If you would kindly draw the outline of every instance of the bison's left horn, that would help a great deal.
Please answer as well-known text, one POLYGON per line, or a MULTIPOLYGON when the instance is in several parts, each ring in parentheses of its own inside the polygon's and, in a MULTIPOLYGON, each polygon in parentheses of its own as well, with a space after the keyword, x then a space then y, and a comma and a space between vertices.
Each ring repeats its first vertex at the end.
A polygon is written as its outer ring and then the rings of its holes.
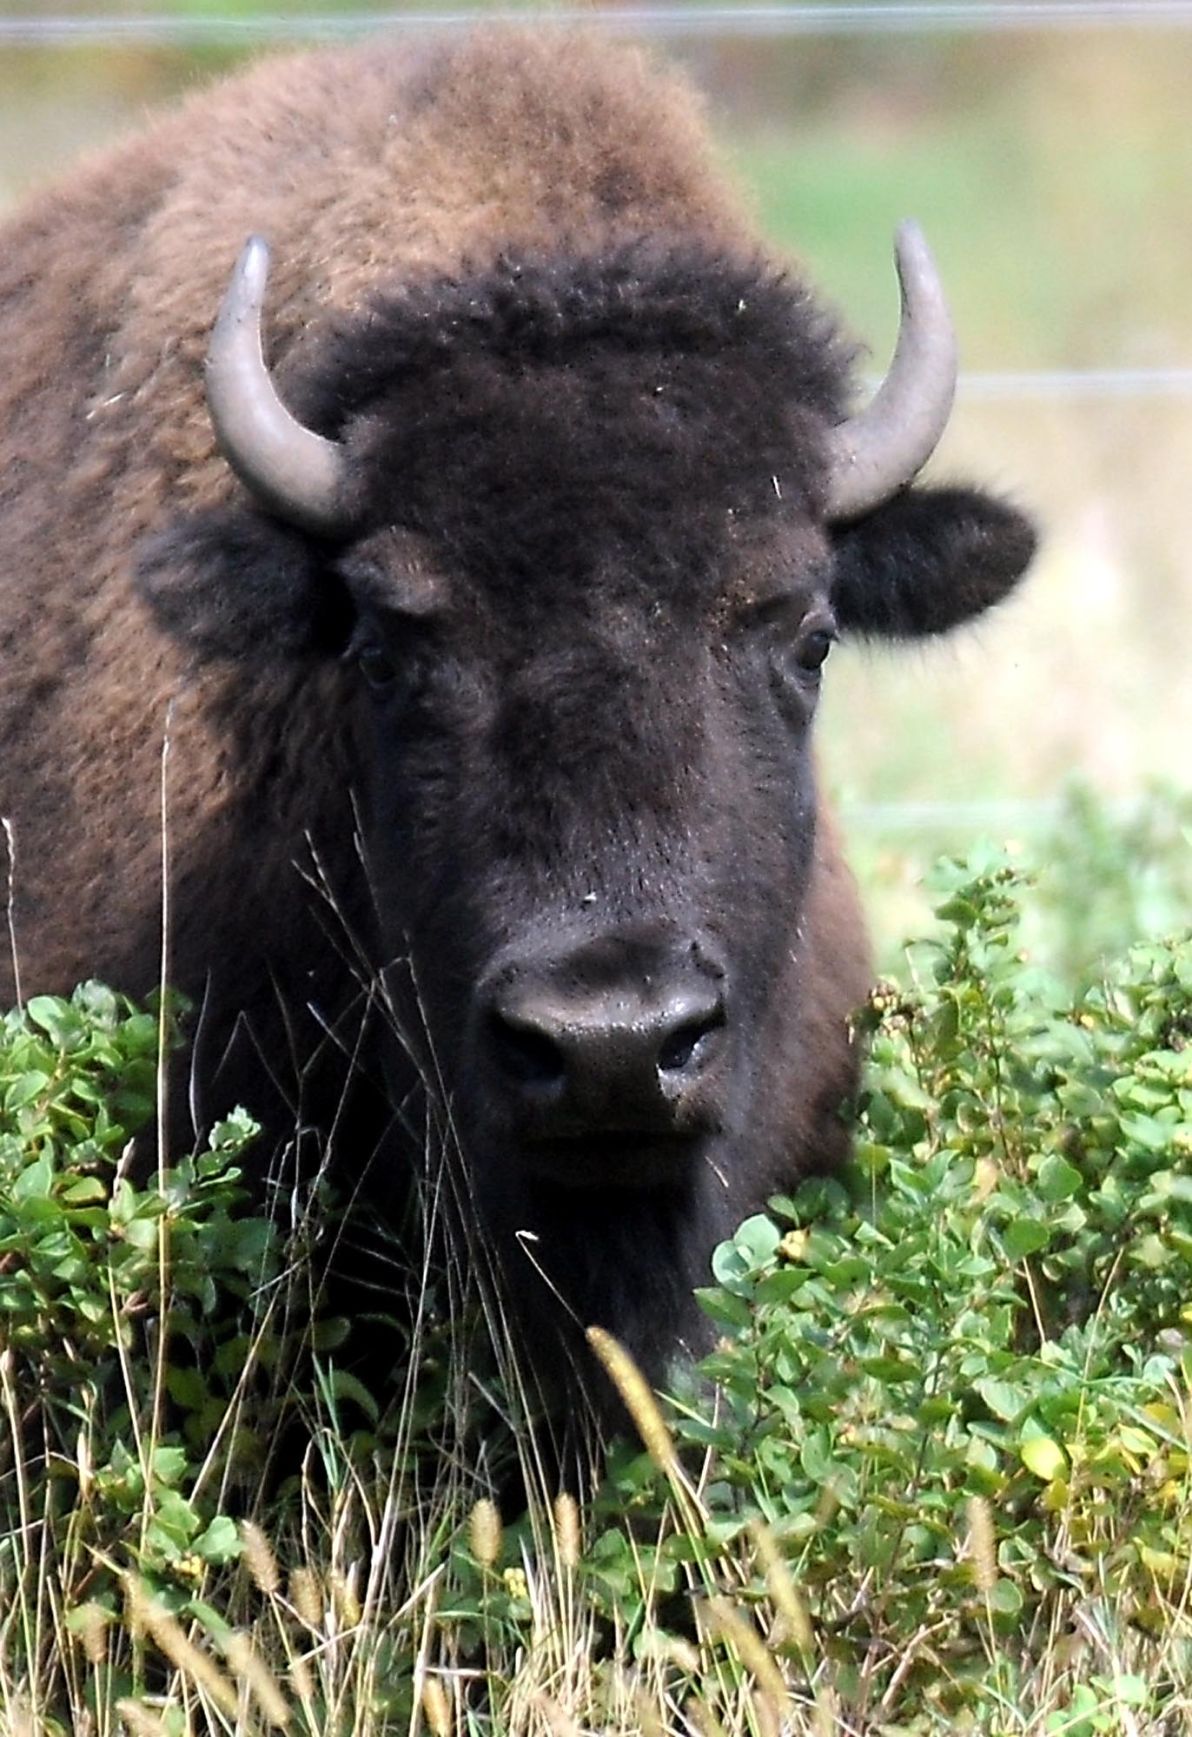
POLYGON ((206 397, 218 444, 237 476, 265 506, 279 517, 323 536, 345 529, 347 517, 343 504, 345 463, 341 447, 303 426, 282 403, 263 358, 261 319, 269 262, 268 245, 259 237, 249 238, 236 264, 214 326, 206 360, 206 397))
POLYGON ((828 516, 830 520, 854 519, 882 502, 914 478, 934 450, 945 428, 955 396, 957 365, 955 335, 939 275, 925 239, 916 223, 904 222, 896 235, 896 260, 901 292, 901 322, 895 352, 889 371, 869 406, 834 431, 831 444, 828 516))

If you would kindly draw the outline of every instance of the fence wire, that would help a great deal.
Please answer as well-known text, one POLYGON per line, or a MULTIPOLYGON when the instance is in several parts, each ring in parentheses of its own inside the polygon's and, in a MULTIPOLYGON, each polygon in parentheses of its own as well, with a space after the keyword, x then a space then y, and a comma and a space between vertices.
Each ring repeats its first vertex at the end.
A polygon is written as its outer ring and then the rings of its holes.
MULTIPOLYGON (((612 31, 671 38, 853 36, 881 34, 917 35, 1089 30, 1189 29, 1192 25, 1192 0, 906 0, 870 0, 854 4, 778 4, 770 6, 585 6, 578 14, 587 22, 612 31)), ((118 43, 125 46, 216 44, 258 39, 312 39, 355 34, 379 28, 416 30, 457 28, 477 20, 477 10, 422 11, 378 9, 311 15, 263 12, 253 15, 174 16, 165 13, 115 17, 96 14, 73 16, 30 14, 0 17, 0 44, 75 47, 118 43)), ((514 7, 483 12, 486 18, 527 19, 547 24, 575 22, 577 9, 514 7)))

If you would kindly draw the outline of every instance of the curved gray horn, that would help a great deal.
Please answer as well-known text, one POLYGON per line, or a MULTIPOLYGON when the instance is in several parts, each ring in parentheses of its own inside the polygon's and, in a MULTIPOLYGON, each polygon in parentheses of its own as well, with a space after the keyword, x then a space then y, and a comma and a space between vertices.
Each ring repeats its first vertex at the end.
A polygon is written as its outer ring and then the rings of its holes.
POLYGON ((957 360, 954 330, 936 265, 917 223, 903 222, 896 235, 896 258, 901 294, 901 321, 895 352, 887 375, 868 406, 834 431, 831 441, 828 519, 852 519, 875 507, 913 479, 934 450, 947 423, 955 395, 957 360))
POLYGON ((234 269, 212 333, 205 364, 207 402, 218 444, 234 471, 255 496, 277 516, 320 535, 345 529, 347 518, 342 504, 344 461, 339 445, 305 428, 282 404, 263 359, 261 319, 269 262, 269 249, 262 237, 249 238, 234 269))

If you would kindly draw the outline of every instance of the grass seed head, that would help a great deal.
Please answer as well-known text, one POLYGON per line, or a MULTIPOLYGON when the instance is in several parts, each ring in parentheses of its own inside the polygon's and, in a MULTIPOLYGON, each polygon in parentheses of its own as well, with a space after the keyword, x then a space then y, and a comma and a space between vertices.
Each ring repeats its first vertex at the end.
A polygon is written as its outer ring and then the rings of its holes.
POLYGON ((612 1335, 600 1327, 592 1326, 585 1331, 587 1338, 625 1406, 652 1460, 665 1473, 675 1473, 679 1467, 675 1445, 654 1393, 632 1357, 612 1335))
POLYGON ((126 1582, 130 1624, 134 1631, 146 1633, 171 1664, 214 1702, 222 1712, 235 1718, 239 1703, 236 1689, 212 1658, 192 1641, 179 1622, 156 1601, 136 1578, 130 1576, 126 1582))
POLYGON ((257 1653, 246 1635, 239 1631, 232 1631, 223 1643, 226 1660, 233 1673, 248 1689, 257 1702, 266 1720, 275 1728, 285 1730, 289 1727, 291 1715, 281 1688, 269 1668, 257 1653))
POLYGON ((451 1737, 453 1721, 449 1698, 441 1680, 435 1676, 427 1676, 422 1685, 421 1697, 423 1709, 428 1725, 434 1737, 451 1737))
POLYGON ((291 1572, 289 1579, 289 1591, 290 1601, 301 1620, 311 1629, 319 1630, 323 1627, 324 1609, 322 1593, 317 1575, 308 1567, 299 1567, 291 1572))
POLYGON ((76 1630, 85 1655, 91 1665, 98 1668, 106 1663, 108 1630, 112 1620, 112 1614, 96 1603, 88 1602, 78 1608, 75 1618, 76 1630))
POLYGON ((305 1710, 310 1708, 315 1696, 315 1684, 310 1665, 304 1654, 293 1654, 289 1660, 289 1676, 296 1696, 305 1710))
POLYGON ((992 1592, 998 1577, 995 1534, 991 1509, 988 1500, 981 1496, 972 1496, 968 1504, 969 1547, 971 1555, 973 1579, 978 1589, 986 1595, 992 1592))
POLYGON ((727 1737, 724 1726, 709 1704, 704 1700, 691 1697, 684 1703, 683 1714, 697 1737, 727 1737))
POLYGON ((138 1702, 126 1698, 117 1702, 116 1710, 132 1737, 167 1737, 166 1726, 158 1717, 138 1702))
POLYGON ((533 1705, 542 1717, 552 1737, 580 1737, 579 1728, 574 1721, 555 1700, 543 1691, 534 1696, 533 1705))
POLYGON ((485 1569, 492 1569, 501 1556, 503 1533, 501 1517, 496 1503, 489 1498, 480 1498, 472 1509, 469 1525, 469 1540, 472 1553, 476 1561, 485 1569))
POLYGON ((268 1597, 274 1596, 280 1590, 281 1578, 275 1553, 265 1531, 253 1520, 246 1520, 241 1523, 240 1530, 244 1560, 255 1585, 262 1594, 268 1597))
POLYGON ((775 1661, 751 1624, 726 1597, 716 1595, 708 1599, 706 1606, 711 1631, 731 1646, 741 1663, 755 1678, 763 1694, 771 1699, 777 1709, 781 1709, 787 1700, 787 1687, 775 1661))
POLYGON ((784 1635, 806 1656, 814 1652, 814 1634, 807 1608, 793 1581, 788 1566, 772 1533, 762 1522, 754 1520, 750 1527, 758 1558, 763 1568, 770 1598, 783 1626, 784 1635))
POLYGON ((553 1507, 554 1530, 559 1559, 565 1568, 572 1570, 578 1567, 582 1551, 582 1525, 579 1507, 575 1497, 568 1492, 560 1492, 555 1499, 553 1507))

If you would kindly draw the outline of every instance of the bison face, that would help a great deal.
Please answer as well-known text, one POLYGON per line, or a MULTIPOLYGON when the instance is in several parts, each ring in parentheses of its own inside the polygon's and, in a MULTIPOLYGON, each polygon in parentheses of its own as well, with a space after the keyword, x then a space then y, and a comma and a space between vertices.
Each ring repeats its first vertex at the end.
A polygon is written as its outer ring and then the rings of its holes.
MULTIPOLYGON (((726 514, 719 546, 701 548, 672 525, 669 539, 642 534, 632 551, 607 546, 598 503, 557 515, 542 501, 533 567, 505 583, 432 567, 425 539, 386 530, 356 545, 340 566, 357 614, 350 645, 362 701, 364 834, 386 956, 409 962, 402 1023, 424 1026, 481 1189, 508 1190, 511 1168, 562 1189, 682 1187, 722 1149, 739 1163, 752 1136, 757 1054, 766 1044, 777 984, 789 974, 814 845, 815 803, 808 739, 823 663, 835 633, 824 544, 802 527, 747 555, 726 514)), ((610 430, 586 420, 584 478, 600 502, 605 473, 626 456, 610 430)), ((546 417, 541 458, 561 434, 546 417)))
POLYGON ((1031 531, 1015 512, 971 491, 912 491, 843 419, 847 353, 801 289, 761 266, 663 246, 500 265, 469 281, 406 289, 319 336, 315 363, 292 351, 283 383, 302 425, 273 398, 240 429, 241 406, 216 411, 223 441, 268 512, 243 503, 177 524, 144 553, 140 584, 162 623, 213 660, 282 657, 312 672, 338 659, 334 731, 354 743, 352 765, 311 771, 292 803, 294 829, 319 835, 351 781, 363 843, 359 878, 372 906, 375 955, 407 1056, 442 1089, 483 1222, 532 1314, 547 1292, 619 1331, 653 1368, 660 1310, 677 1338, 697 1336, 687 1299, 714 1241, 783 1181, 840 1153, 839 1103, 854 1078, 847 1017, 867 986, 862 922, 818 810, 809 737, 826 659, 839 632, 915 635, 950 627, 1005 595, 1031 554, 1031 531))

